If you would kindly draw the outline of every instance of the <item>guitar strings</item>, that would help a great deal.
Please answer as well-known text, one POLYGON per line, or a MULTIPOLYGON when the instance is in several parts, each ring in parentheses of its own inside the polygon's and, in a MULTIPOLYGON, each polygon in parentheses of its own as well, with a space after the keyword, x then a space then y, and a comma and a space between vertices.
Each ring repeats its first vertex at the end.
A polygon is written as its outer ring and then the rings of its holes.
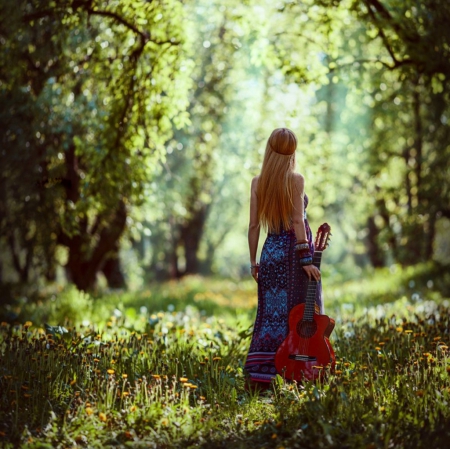
MULTIPOLYGON (((311 336, 310 334, 314 329, 314 325, 315 303, 317 287, 317 281, 312 280, 308 282, 307 292, 304 311, 300 328, 305 333, 307 338, 300 337, 300 341, 299 354, 304 355, 309 354, 310 341, 311 337, 316 333, 314 332, 311 336)), ((318 267, 320 266, 322 252, 316 251, 313 260, 313 264, 318 267)))

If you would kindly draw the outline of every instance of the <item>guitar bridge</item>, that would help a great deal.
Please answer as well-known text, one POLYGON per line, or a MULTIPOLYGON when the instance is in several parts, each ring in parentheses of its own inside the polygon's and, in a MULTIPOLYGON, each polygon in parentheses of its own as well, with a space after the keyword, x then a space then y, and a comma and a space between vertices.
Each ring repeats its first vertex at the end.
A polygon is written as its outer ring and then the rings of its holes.
POLYGON ((309 362, 313 362, 317 360, 316 357, 312 356, 305 355, 299 354, 290 354, 288 357, 289 359, 297 361, 309 362))

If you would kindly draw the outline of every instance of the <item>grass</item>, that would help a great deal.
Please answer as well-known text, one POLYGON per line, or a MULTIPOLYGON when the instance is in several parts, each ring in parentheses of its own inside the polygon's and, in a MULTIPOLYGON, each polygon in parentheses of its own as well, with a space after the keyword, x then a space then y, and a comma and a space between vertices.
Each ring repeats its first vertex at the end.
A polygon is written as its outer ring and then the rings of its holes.
POLYGON ((15 323, 3 322, 0 328, 0 443, 1 447, 47 448, 55 447, 246 448, 361 447, 365 448, 416 447, 446 447, 450 432, 450 374, 448 301, 427 281, 431 273, 425 265, 415 269, 380 272, 362 281, 340 282, 324 286, 327 313, 338 320, 332 339, 338 362, 336 371, 322 384, 291 384, 278 378, 272 389, 260 394, 246 390, 243 366, 249 344, 256 303, 254 283, 190 278, 180 283, 170 283, 137 293, 113 293, 95 299, 68 287, 52 297, 47 291, 37 303, 24 302, 3 311, 5 317, 15 316, 15 323), (411 279, 423 280, 413 285, 411 279))

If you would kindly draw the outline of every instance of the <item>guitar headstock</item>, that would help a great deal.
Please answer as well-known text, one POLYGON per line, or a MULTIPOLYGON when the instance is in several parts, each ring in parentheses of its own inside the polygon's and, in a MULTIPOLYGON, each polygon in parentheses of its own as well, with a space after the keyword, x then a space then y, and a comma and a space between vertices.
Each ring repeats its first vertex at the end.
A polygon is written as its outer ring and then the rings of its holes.
POLYGON ((328 223, 323 223, 319 228, 316 235, 315 242, 315 251, 324 251, 328 245, 331 234, 331 232, 330 234, 331 229, 328 223))

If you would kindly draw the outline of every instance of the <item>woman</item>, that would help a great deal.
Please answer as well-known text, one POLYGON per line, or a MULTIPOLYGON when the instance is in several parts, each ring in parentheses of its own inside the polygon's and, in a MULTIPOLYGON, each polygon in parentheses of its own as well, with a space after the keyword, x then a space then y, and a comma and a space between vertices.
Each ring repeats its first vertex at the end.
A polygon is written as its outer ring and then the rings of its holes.
MULTIPOLYGON (((296 305, 305 301, 309 279, 320 281, 320 271, 311 263, 314 250, 312 235, 306 217, 307 197, 304 193, 304 177, 295 171, 295 151, 298 143, 295 134, 286 128, 280 128, 273 131, 267 142, 261 173, 252 180, 250 210, 250 221, 248 235, 252 276, 258 284, 258 309, 251 343, 245 366, 252 384, 267 385, 277 373, 274 362, 276 351, 288 334, 288 319, 290 310, 296 305), (255 263, 261 225, 268 230, 268 234, 262 250, 260 264, 255 263)), ((321 287, 317 291, 316 303, 322 313, 321 287)))

